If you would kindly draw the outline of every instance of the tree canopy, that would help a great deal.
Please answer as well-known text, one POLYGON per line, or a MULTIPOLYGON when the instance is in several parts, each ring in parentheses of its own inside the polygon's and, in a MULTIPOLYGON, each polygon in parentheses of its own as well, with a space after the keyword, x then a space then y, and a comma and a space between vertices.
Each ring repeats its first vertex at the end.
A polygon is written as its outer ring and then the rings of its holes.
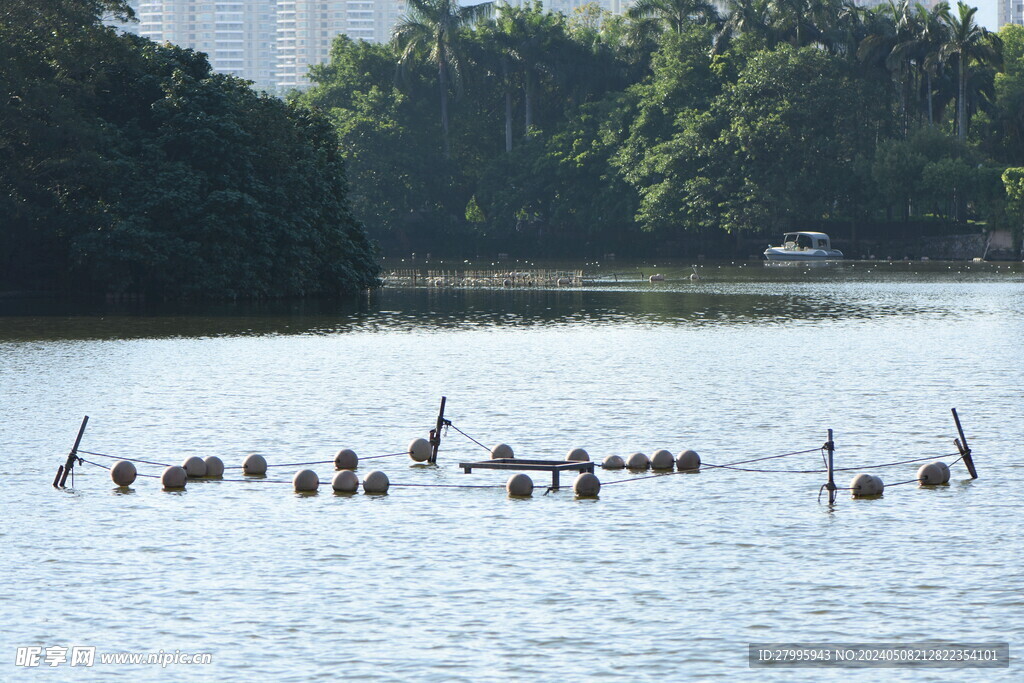
POLYGON ((408 41, 370 47, 339 38, 330 64, 315 73, 315 86, 296 99, 328 110, 340 133, 356 197, 374 197, 357 206, 357 216, 390 248, 518 244, 523 252, 612 251, 657 240, 687 247, 721 235, 765 234, 804 225, 890 225, 913 220, 945 225, 970 220, 1007 224, 1006 194, 1000 179, 1006 167, 1024 165, 1024 67, 1019 27, 1006 27, 998 36, 978 27, 971 7, 941 3, 930 9, 901 0, 865 11, 846 0, 730 0, 724 13, 702 0, 654 0, 636 4, 626 16, 613 16, 594 5, 580 7, 569 17, 545 11, 539 3, 501 4, 451 26, 445 36, 448 54, 459 56, 459 88, 443 76, 434 52, 410 51, 408 41), (436 93, 452 99, 438 118, 436 93), (405 77, 397 78, 386 66, 403 64, 405 77))
POLYGON ((255 93, 246 82, 213 73, 205 55, 113 31, 100 23, 105 12, 131 13, 121 0, 49 0, 6 4, 0 15, 0 250, 4 268, 0 278, 5 288, 144 293, 164 297, 261 297, 343 293, 374 285, 378 271, 371 243, 349 208, 347 181, 334 127, 325 117, 302 106, 255 93))

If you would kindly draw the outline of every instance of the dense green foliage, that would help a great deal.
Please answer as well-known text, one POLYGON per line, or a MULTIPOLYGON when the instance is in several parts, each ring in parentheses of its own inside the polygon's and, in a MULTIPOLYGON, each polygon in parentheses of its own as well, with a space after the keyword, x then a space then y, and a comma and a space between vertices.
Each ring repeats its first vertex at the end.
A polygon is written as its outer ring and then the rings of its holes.
POLYGON ((973 8, 941 4, 930 10, 903 0, 869 11, 842 0, 731 0, 725 16, 704 0, 643 0, 625 17, 614 17, 591 4, 568 17, 543 11, 541 4, 497 5, 489 17, 452 17, 444 0, 417 0, 394 45, 368 45, 338 38, 329 63, 313 71, 315 87, 295 99, 326 110, 339 131, 352 183, 356 216, 389 248, 468 250, 482 244, 529 253, 601 253, 657 243, 692 249, 725 235, 777 234, 782 229, 816 226, 879 236, 906 221, 953 228, 969 220, 1019 227, 1021 202, 1007 194, 1006 168, 1024 165, 1024 30, 1008 26, 997 36, 977 26, 973 8))
POLYGON ((377 273, 371 243, 349 208, 347 183, 334 129, 322 115, 253 92, 245 82, 212 73, 204 55, 116 32, 99 24, 103 11, 126 12, 120 0, 43 0, 4 4, 0 18, 0 286, 19 289, 54 288, 116 292, 144 292, 159 296, 253 297, 340 293, 374 285, 377 273))

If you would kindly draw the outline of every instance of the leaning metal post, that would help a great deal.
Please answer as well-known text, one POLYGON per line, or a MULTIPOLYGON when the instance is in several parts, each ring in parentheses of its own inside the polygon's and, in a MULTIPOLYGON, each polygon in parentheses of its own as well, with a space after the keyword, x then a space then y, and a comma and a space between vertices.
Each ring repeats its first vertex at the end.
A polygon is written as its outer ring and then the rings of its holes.
POLYGON ((89 418, 88 416, 84 416, 74 445, 70 452, 64 465, 59 468, 53 484, 56 487, 63 488, 68 477, 72 473, 77 456, 79 446, 84 434, 89 418))

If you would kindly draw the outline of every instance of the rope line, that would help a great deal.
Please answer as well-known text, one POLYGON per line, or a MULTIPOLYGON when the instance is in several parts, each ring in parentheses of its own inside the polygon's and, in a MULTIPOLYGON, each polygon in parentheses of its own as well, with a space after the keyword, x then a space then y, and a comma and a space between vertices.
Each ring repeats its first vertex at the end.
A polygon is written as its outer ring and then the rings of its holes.
MULTIPOLYGON (((505 488, 504 484, 484 485, 433 484, 399 483, 391 483, 390 487, 418 487, 488 489, 495 488, 505 488)), ((189 478, 189 481, 227 482, 250 483, 293 484, 290 480, 277 480, 262 478, 228 479, 223 478, 189 478)), ((81 462, 108 470, 112 468, 105 465, 81 458, 81 462)), ((137 473, 137 476, 160 478, 160 475, 145 474, 137 473)), ((321 483, 326 483, 326 480, 321 480, 321 483)), ((402 455, 402 453, 392 455, 402 455)))
POLYGON ((111 459, 120 460, 160 466, 166 467, 171 466, 170 464, 132 458, 108 455, 103 453, 91 452, 83 450, 80 450, 76 452, 99 457, 103 457, 111 459))
MULTIPOLYGON (((336 461, 333 460, 315 461, 300 463, 274 464, 267 464, 267 468, 274 467, 285 467, 324 464, 332 464, 336 461)), ((361 461, 364 460, 369 460, 388 457, 392 457, 406 454, 406 452, 404 452, 361 457, 357 458, 361 461)), ((238 465, 234 466, 227 466, 223 469, 230 470, 243 469, 245 465, 238 465)))
MULTIPOLYGON (((762 469, 736 467, 731 465, 717 465, 709 463, 701 463, 701 468, 706 467, 716 469, 727 469, 736 471, 760 473, 798 473, 802 474, 819 473, 825 473, 828 469, 798 470, 762 469)), ((833 471, 839 471, 834 469, 833 471)))
MULTIPOLYGON (((78 458, 81 463, 85 463, 91 465, 96 466, 105 470, 111 470, 112 468, 102 464, 93 462, 89 460, 82 458, 78 458)), ((161 478, 161 475, 148 474, 136 472, 136 476, 150 478, 161 478)), ((72 475, 74 474, 74 470, 72 470, 72 475)), ((84 451, 78 451, 81 452, 86 452, 84 451)))
POLYGON ((471 441, 478 445, 489 452, 492 450, 482 443, 466 433, 454 425, 449 423, 449 424, 445 426, 449 426, 453 429, 461 434, 471 441))
MULTIPOLYGON (((824 446, 810 449, 748 459, 722 465, 702 462, 701 467, 756 473, 821 474, 828 472, 824 446), (766 469, 737 467, 747 464, 816 452, 820 451, 824 469, 766 469)), ((836 468, 832 472, 842 472, 889 467, 957 456, 949 465, 954 465, 964 459, 963 454, 958 452, 936 456, 927 456, 886 463, 836 468)), ((474 488, 481 489, 504 488, 503 484, 480 485, 391 483, 392 487, 449 488, 474 488)), ((172 466, 164 463, 134 458, 122 457, 79 449, 78 453, 104 458, 165 467, 172 466)), ((605 486, 688 473, 683 471, 673 471, 606 482, 605 486)), ((206 479, 221 482, 290 484, 289 480, 277 480, 254 477, 240 479, 206 479)), ((333 460, 275 464, 268 464, 267 467, 294 467, 310 465, 333 464, 333 460)), ((492 449, 449 422, 445 426, 451 428, 488 452, 492 449)), ((359 460, 368 460, 406 455, 404 451, 395 453, 363 457, 359 460)), ((78 461, 110 471, 112 467, 78 457, 78 461)), ((889 487, 915 483, 920 481, 917 478, 885 485, 889 487)), ((137 473, 137 476, 160 479, 160 475, 137 473)), ((224 467, 225 470, 243 469, 244 465, 224 467)), ((854 490, 849 487, 834 486, 834 490, 854 490)), ((826 483, 819 491, 819 501, 823 491, 828 487, 826 483)), ((552 487, 547 487, 544 496, 553 491, 552 487)), ((72 487, 74 473, 72 469, 72 487)))
POLYGON ((309 465, 313 465, 333 463, 334 461, 332 458, 331 460, 317 461, 295 463, 273 464, 268 464, 267 467, 289 467, 309 465))
POLYGON ((428 487, 451 488, 505 488, 505 484, 489 485, 467 485, 445 484, 421 484, 399 483, 391 483, 390 487, 428 487))
MULTIPOLYGON (((796 470, 782 469, 760 469, 735 467, 734 465, 743 463, 735 463, 727 465, 717 465, 710 463, 702 463, 700 467, 705 467, 717 469, 728 469, 737 471, 763 473, 782 473, 815 474, 827 473, 827 469, 796 470)), ((840 472, 881 468, 950 457, 958 454, 954 453, 937 456, 930 456, 888 463, 863 465, 838 468, 833 468, 833 472, 840 472)), ((961 460, 962 456, 952 462, 951 465, 961 460)))
POLYGON ((80 461, 92 465, 99 467, 106 470, 110 470, 112 468, 107 466, 87 460, 83 458, 80 458, 80 461))
MULTIPOLYGON (((783 457, 791 455, 803 454, 819 450, 819 448, 809 450, 743 461, 726 465, 717 465, 710 463, 701 463, 701 468, 725 469, 744 472, 763 473, 771 473, 822 474, 827 473, 827 469, 794 470, 784 469, 764 469, 735 467, 736 465, 783 457)), ((931 456, 889 463, 841 468, 833 468, 833 472, 838 472, 879 468, 949 457, 958 454, 931 456)), ((603 486, 684 473, 686 472, 667 472, 665 473, 631 478, 602 483, 603 486)), ((953 465, 962 460, 961 456, 949 464, 953 465)), ((841 487, 836 487, 836 490, 851 490, 841 487)), ((889 486, 895 486, 900 484, 890 484, 889 486)))
POLYGON ((779 455, 766 456, 730 463, 730 466, 745 464, 767 460, 775 459, 797 455, 811 453, 816 451, 820 451, 823 447, 815 447, 815 448, 799 451, 781 454, 779 455))
POLYGON ((648 479, 688 473, 684 471, 683 472, 677 471, 675 472, 666 472, 664 473, 639 477, 635 477, 627 479, 618 480, 600 484, 604 486, 648 479))
POLYGON ((894 462, 875 465, 866 465, 858 467, 854 467, 834 468, 834 471, 849 471, 857 469, 867 469, 907 464, 929 460, 952 457, 959 454, 956 453, 935 456, 930 456, 894 462))

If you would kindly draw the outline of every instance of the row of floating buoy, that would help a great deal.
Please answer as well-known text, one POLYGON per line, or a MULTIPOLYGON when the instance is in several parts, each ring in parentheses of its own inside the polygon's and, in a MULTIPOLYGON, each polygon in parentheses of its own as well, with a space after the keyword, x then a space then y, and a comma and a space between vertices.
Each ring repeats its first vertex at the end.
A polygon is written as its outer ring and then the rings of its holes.
MULTIPOLYGON (((950 470, 948 465, 941 461, 935 461, 920 466, 915 477, 921 486, 931 486, 948 484, 950 477, 950 470)), ((879 476, 867 473, 858 473, 852 480, 849 487, 854 497, 876 497, 882 495, 885 487, 883 481, 879 476)))
MULTIPOLYGON (((373 470, 367 474, 362 483, 364 492, 368 494, 386 494, 390 486, 390 480, 384 472, 377 470, 373 470)), ((319 475, 315 471, 308 469, 304 469, 296 473, 293 478, 293 487, 296 492, 305 493, 310 493, 318 490, 320 483, 319 475)), ((336 472, 332 480, 332 488, 335 492, 344 493, 353 493, 358 490, 360 483, 356 474, 351 470, 346 469, 336 472)))
MULTIPOLYGON (((701 463, 700 455, 693 450, 687 449, 675 456, 668 450, 658 449, 649 457, 641 452, 635 452, 625 458, 618 455, 610 455, 604 458, 600 464, 602 468, 611 470, 626 469, 637 471, 644 471, 651 469, 657 471, 664 470, 695 471, 699 470, 701 463)), ((491 459, 515 459, 514 452, 511 446, 503 443, 491 448, 491 459)), ((575 447, 570 450, 566 457, 566 461, 590 462, 589 453, 583 448, 575 447)))
MULTIPOLYGON (((161 484, 166 489, 184 489, 189 479, 206 478, 221 478, 223 470, 217 474, 194 474, 185 466, 167 466, 161 476, 161 484)), ((120 460, 110 470, 111 479, 120 487, 130 486, 137 477, 137 470, 131 461, 120 460)), ((292 481, 294 489, 298 492, 309 492, 316 491, 320 484, 319 476, 314 470, 302 469, 295 474, 292 481)), ((355 473, 349 469, 342 469, 335 474, 332 481, 332 487, 335 491, 350 493, 357 491, 360 483, 355 473)), ((368 473, 362 484, 365 493, 386 493, 391 484, 385 472, 375 470, 368 473)))
MULTIPOLYGON (((185 459, 181 466, 168 466, 160 476, 164 488, 175 489, 184 488, 189 479, 217 479, 223 476, 225 468, 223 460, 216 455, 203 458, 192 456, 185 459)), ((332 482, 332 487, 338 492, 352 492, 358 488, 358 479, 352 470, 358 469, 359 458, 352 449, 345 448, 338 451, 334 459, 335 468, 338 472, 332 482)), ((119 460, 110 469, 110 475, 113 482, 119 486, 130 486, 137 479, 138 473, 133 461, 119 460)), ((244 474, 250 476, 265 476, 269 465, 261 454, 249 454, 244 460, 241 467, 244 474)), ((292 479, 296 491, 315 491, 319 485, 319 476, 312 470, 300 470, 292 479)), ((408 456, 415 462, 425 462, 431 457, 432 447, 428 439, 418 438, 409 443, 408 456)), ((368 493, 385 493, 390 485, 386 475, 380 471, 369 472, 363 483, 364 490, 368 493)))
MULTIPOLYGON (((216 456, 209 456, 204 459, 197 456, 191 456, 185 460, 181 466, 170 466, 166 468, 161 478, 165 488, 179 488, 183 487, 188 478, 219 478, 223 476, 224 468, 223 460, 216 456)), ((137 469, 132 461, 118 460, 110 469, 110 475, 113 482, 119 486, 129 486, 135 481, 138 475, 137 469)))
MULTIPOLYGON (((604 458, 600 467, 612 470, 698 471, 701 465, 700 454, 688 449, 675 456, 669 451, 660 448, 649 457, 638 451, 624 459, 616 454, 604 458)), ((179 466, 168 466, 160 476, 164 489, 183 489, 189 479, 215 479, 223 477, 224 462, 217 456, 190 456, 179 466)), ((334 464, 337 471, 332 480, 332 487, 336 492, 351 493, 358 490, 360 483, 354 471, 358 466, 358 457, 352 449, 344 448, 335 455, 334 464)), ((854 497, 876 497, 883 494, 885 486, 881 478, 870 473, 859 473, 853 477, 849 487, 854 497)), ((940 460, 919 466, 915 479, 922 485, 930 486, 948 484, 950 477, 950 467, 940 460)), ((134 462, 119 459, 110 469, 111 480, 120 487, 130 486, 138 476, 134 462)), ((580 497, 595 497, 601 489, 600 481, 593 473, 583 472, 573 482, 573 491, 580 497)), ((526 473, 518 473, 511 476, 505 485, 509 496, 529 497, 534 487, 532 479, 526 473)), ((303 468, 294 475, 292 482, 296 492, 315 492, 320 486, 320 476, 313 470, 303 468)), ((383 471, 375 470, 368 473, 362 484, 364 492, 374 494, 386 493, 391 485, 389 479, 383 471)), ((418 438, 409 443, 408 454, 414 462, 426 462, 430 457, 433 448, 427 439, 418 438)), ((245 457, 242 467, 244 474, 252 476, 265 476, 268 466, 266 459, 257 453, 245 457)), ((515 459, 512 447, 503 443, 491 449, 491 459, 515 459)), ((590 462, 590 455, 584 448, 571 448, 566 457, 566 462, 590 462)))
MULTIPOLYGON (((573 482, 573 490, 577 497, 594 498, 599 494, 601 483, 597 476, 589 472, 581 472, 573 482)), ((506 484, 506 490, 509 496, 516 497, 531 497, 534 487, 532 479, 526 473, 516 473, 509 478, 506 484)))

